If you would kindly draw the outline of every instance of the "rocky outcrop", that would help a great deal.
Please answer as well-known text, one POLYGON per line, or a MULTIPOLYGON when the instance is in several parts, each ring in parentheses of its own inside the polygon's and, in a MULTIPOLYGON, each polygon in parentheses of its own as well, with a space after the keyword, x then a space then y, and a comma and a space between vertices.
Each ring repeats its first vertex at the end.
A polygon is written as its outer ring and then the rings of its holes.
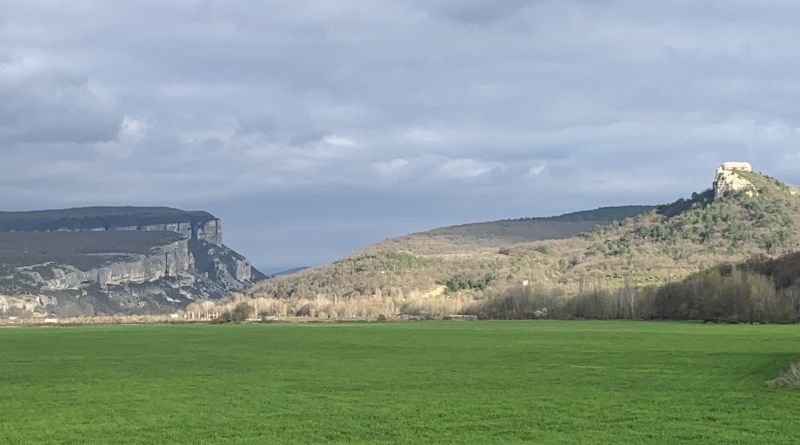
POLYGON ((752 183, 739 174, 742 172, 749 173, 753 171, 751 164, 744 162, 725 162, 717 169, 713 187, 715 199, 720 199, 729 194, 735 192, 744 191, 750 195, 756 192, 752 183))
POLYGON ((12 316, 17 315, 34 314, 43 315, 47 307, 53 307, 57 305, 57 298, 51 296, 43 295, 24 294, 20 295, 6 295, 0 294, 0 313, 12 314, 12 316))
POLYGON ((248 260, 241 255, 225 247, 200 241, 192 242, 192 252, 197 263, 196 268, 208 279, 220 284, 226 289, 237 292, 245 287, 242 283, 250 283, 262 279, 261 274, 253 269, 248 260))
POLYGON ((221 221, 205 212, 184 212, 173 209, 149 208, 137 213, 136 208, 98 208, 98 215, 89 209, 19 213, 0 212, 0 234, 4 239, 0 254, 0 317, 11 311, 62 316, 127 313, 154 313, 171 312, 200 299, 217 299, 243 289, 264 278, 246 258, 223 245, 221 221), (185 216, 185 221, 176 220, 185 216))
POLYGON ((194 265, 194 260, 189 250, 189 240, 182 240, 156 249, 150 255, 129 255, 128 260, 123 259, 86 271, 82 271, 70 265, 53 265, 50 271, 53 275, 45 280, 39 272, 31 271, 30 276, 41 284, 41 288, 46 291, 77 289, 89 283, 105 288, 110 285, 119 285, 131 283, 141 283, 157 281, 163 278, 190 275, 194 265))
POLYGON ((94 227, 82 229, 55 229, 58 231, 156 231, 166 231, 179 233, 188 239, 204 241, 211 244, 222 246, 222 228, 220 220, 216 219, 203 222, 186 222, 144 225, 100 227, 94 227))

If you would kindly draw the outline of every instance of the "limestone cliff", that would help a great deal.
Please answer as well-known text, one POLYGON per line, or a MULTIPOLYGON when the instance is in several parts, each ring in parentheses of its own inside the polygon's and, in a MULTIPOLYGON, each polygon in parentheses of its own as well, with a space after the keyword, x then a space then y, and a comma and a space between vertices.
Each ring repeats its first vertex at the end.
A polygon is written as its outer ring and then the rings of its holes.
POLYGON ((246 259, 223 244, 221 221, 207 212, 185 212, 174 209, 154 208, 116 208, 105 207, 41 212, 0 212, 0 317, 7 313, 65 315, 167 312, 201 299, 215 299, 245 288, 264 277, 246 259))
POLYGON ((750 173, 754 171, 750 163, 744 162, 725 162, 717 169, 715 179, 713 185, 715 199, 719 199, 730 193, 744 191, 749 194, 754 193, 754 187, 752 183, 739 174, 741 172, 750 173))
POLYGON ((96 227, 72 229, 54 229, 57 231, 89 231, 93 232, 110 231, 148 231, 175 232, 180 234, 191 240, 197 240, 204 241, 208 243, 221 246, 222 244, 222 228, 221 223, 217 218, 202 222, 185 222, 127 226, 117 227, 112 226, 108 227, 96 227))
POLYGON ((69 264, 53 264, 50 270, 49 278, 45 278, 33 269, 29 274, 36 282, 40 282, 44 291, 78 289, 83 283, 94 283, 104 288, 113 285, 122 285, 130 283, 141 283, 158 281, 163 278, 190 275, 194 267, 194 260, 189 248, 189 240, 181 240, 170 244, 155 247, 150 254, 131 255, 89 270, 83 271, 69 264))

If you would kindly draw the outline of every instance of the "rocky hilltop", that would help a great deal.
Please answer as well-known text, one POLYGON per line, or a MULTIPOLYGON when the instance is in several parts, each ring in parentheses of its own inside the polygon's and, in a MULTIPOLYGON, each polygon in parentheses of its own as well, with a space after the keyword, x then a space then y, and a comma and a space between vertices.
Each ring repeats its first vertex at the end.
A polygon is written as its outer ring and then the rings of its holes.
POLYGON ((264 278, 246 259, 223 244, 222 229, 220 220, 207 212, 190 212, 168 208, 95 207, 63 210, 27 212, 0 212, 0 313, 17 313, 22 316, 35 314, 63 316, 100 314, 169 312, 201 299, 217 299, 244 288, 264 278))
POLYGON ((715 199, 720 199, 727 194, 742 191, 746 193, 752 194, 754 190, 753 184, 737 172, 751 173, 753 169, 751 164, 746 162, 725 162, 717 170, 715 179, 713 185, 715 199))

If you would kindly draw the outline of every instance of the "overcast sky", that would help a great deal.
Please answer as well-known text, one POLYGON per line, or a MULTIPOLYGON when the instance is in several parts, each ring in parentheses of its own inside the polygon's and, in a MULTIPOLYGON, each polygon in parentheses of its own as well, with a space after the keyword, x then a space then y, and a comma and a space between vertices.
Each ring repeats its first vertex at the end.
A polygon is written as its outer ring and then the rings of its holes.
POLYGON ((800 2, 789 0, 552 0, 432 0, 246 1, 142 0, 0 1, 0 209, 16 210, 93 205, 161 205, 208 210, 224 219, 226 242, 264 267, 319 264, 386 237, 454 223, 551 214, 606 205, 667 202, 709 187, 716 165, 727 160, 750 160, 758 170, 800 184, 800 2))

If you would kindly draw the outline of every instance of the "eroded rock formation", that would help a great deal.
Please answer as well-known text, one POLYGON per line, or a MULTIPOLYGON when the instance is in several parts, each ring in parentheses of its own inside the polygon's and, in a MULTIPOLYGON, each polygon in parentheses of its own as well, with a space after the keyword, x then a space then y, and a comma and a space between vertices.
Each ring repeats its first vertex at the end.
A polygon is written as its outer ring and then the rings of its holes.
POLYGON ((184 212, 173 209, 144 208, 139 212, 134 208, 96 208, 59 211, 16 213, 0 213, 0 314, 29 313, 68 315, 169 312, 200 299, 216 299, 245 288, 264 277, 246 259, 223 244, 221 222, 206 212, 184 212))
POLYGON ((753 169, 750 163, 744 162, 725 162, 717 170, 713 186, 715 199, 719 199, 730 193, 741 191, 745 191, 749 194, 754 193, 754 188, 752 183, 739 174, 740 172, 751 173, 753 169))

